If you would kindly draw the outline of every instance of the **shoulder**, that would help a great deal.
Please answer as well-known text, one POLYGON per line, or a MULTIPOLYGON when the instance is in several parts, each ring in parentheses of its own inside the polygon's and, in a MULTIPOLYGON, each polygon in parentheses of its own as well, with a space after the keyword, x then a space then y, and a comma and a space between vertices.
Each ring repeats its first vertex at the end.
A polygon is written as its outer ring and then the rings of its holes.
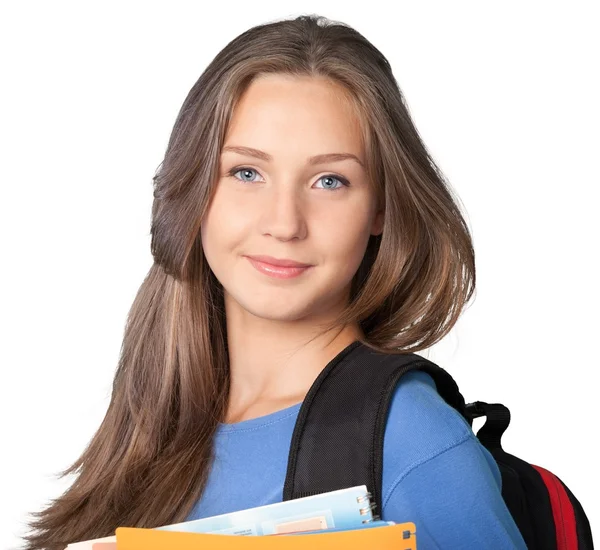
POLYGON ((492 456, 479 441, 466 420, 439 395, 433 379, 424 372, 412 371, 401 378, 394 391, 388 412, 384 436, 382 494, 382 519, 397 521, 414 521, 423 545, 428 548, 526 549, 524 542, 502 498, 500 470, 492 456))
POLYGON ((391 398, 385 426, 383 456, 383 496, 419 466, 430 461, 441 463, 441 456, 448 453, 453 454, 466 452, 475 454, 481 462, 491 469, 492 476, 500 483, 500 472, 486 449, 480 444, 471 427, 463 416, 445 401, 438 393, 433 378, 423 371, 411 371, 400 379, 391 398))
POLYGON ((412 443, 425 448, 424 452, 446 446, 451 446, 474 434, 465 418, 442 398, 437 391, 435 383, 432 377, 423 371, 412 371, 401 377, 397 385, 391 399, 386 422, 386 435, 393 435, 394 439, 408 437, 412 443))

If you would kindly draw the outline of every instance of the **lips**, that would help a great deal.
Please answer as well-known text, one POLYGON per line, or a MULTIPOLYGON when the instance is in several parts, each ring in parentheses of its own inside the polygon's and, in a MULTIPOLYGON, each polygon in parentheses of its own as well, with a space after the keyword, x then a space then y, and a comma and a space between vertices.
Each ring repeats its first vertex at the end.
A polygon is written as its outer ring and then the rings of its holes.
POLYGON ((308 264, 304 264, 293 260, 285 259, 278 259, 267 256, 246 256, 253 267, 259 272, 271 278, 284 279, 289 279, 297 277, 311 269, 312 265, 308 264))
POLYGON ((279 259, 269 256, 261 255, 259 256, 247 256, 247 257, 256 261, 275 266, 280 267, 309 267, 312 265, 310 264, 298 262, 290 259, 279 259))

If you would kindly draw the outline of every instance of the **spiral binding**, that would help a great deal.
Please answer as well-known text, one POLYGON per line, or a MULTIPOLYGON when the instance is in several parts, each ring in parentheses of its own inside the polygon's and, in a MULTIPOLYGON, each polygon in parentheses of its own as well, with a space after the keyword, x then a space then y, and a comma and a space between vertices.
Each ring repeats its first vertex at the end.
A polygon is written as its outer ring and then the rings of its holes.
POLYGON ((356 497, 357 503, 368 501, 369 505, 359 509, 359 513, 362 515, 366 515, 370 512, 372 516, 372 519, 362 520, 362 523, 368 523, 374 521, 379 517, 372 513, 376 507, 376 503, 370 501, 371 497, 372 497, 372 493, 368 492, 362 496, 356 497))

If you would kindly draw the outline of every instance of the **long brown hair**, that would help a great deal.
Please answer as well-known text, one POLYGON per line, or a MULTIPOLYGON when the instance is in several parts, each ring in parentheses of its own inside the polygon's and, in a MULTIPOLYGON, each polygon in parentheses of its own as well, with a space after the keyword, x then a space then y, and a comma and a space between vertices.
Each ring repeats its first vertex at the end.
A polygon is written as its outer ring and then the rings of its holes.
POLYGON ((163 161, 155 174, 151 229, 151 250, 155 260, 137 294, 128 315, 110 402, 105 418, 82 455, 60 475, 77 474, 72 486, 43 511, 34 513, 26 549, 62 550, 68 543, 112 535, 118 526, 155 527, 184 521, 204 489, 211 464, 213 435, 226 410, 229 388, 228 356, 222 288, 209 268, 202 251, 199 228, 218 178, 220 151, 233 108, 251 80, 259 74, 272 73, 326 78, 345 86, 362 120, 368 175, 385 210, 383 234, 370 238, 365 257, 354 278, 349 304, 334 325, 358 322, 365 334, 364 343, 376 349, 392 353, 414 352, 432 346, 451 329, 475 289, 474 251, 469 231, 449 186, 419 136, 387 59, 362 34, 345 24, 311 14, 254 26, 230 42, 212 61, 189 92, 176 119, 163 161))

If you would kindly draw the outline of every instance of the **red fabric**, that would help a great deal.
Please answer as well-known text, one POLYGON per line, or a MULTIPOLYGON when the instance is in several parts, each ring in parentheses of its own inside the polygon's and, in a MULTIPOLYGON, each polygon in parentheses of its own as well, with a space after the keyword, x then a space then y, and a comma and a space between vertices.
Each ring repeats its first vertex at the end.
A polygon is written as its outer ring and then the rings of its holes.
POLYGON ((568 496, 561 482, 552 473, 545 469, 536 465, 532 465, 540 474, 548 490, 550 498, 556 530, 557 550, 578 550, 578 544, 575 515, 574 509, 568 496))

